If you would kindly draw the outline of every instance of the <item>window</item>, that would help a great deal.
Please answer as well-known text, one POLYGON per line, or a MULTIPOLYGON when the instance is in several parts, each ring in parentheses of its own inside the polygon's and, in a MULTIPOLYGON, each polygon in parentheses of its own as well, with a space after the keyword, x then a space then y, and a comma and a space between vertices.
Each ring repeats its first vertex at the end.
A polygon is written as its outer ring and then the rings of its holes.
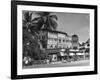
POLYGON ((56 37, 54 40, 57 41, 56 37))
POLYGON ((51 44, 50 48, 52 49, 53 47, 51 44))
POLYGON ((65 40, 62 41, 65 42, 65 40))
POLYGON ((69 40, 66 40, 67 43, 69 40))
POLYGON ((61 39, 59 39, 59 43, 61 43, 61 39))

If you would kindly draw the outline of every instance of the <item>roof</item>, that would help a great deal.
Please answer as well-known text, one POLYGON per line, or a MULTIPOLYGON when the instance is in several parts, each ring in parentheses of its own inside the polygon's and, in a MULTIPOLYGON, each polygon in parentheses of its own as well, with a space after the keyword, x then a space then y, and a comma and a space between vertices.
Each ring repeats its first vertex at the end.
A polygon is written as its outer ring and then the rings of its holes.
POLYGON ((73 37, 77 37, 79 36, 75 34, 73 35, 71 36, 73 37))

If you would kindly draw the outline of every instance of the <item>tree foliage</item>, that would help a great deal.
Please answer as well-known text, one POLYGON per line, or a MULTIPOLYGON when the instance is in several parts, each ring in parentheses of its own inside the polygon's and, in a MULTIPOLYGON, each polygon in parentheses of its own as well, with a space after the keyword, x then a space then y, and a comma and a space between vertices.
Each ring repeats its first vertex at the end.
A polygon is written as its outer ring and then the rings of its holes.
POLYGON ((45 59, 47 55, 46 54, 43 50, 40 49, 40 46, 42 46, 46 43, 42 42, 44 41, 39 39, 40 34, 40 30, 43 29, 55 30, 57 26, 57 24, 55 20, 52 19, 56 19, 57 21, 57 16, 55 15, 50 15, 50 13, 48 12, 40 12, 35 14, 39 15, 39 17, 33 19, 32 16, 34 13, 30 11, 23 11, 23 25, 22 23, 23 27, 23 56, 29 56, 34 59, 37 60, 45 59))
POLYGON ((40 16, 36 18, 35 17, 34 21, 37 20, 38 22, 38 30, 42 29, 51 30, 56 30, 57 26, 57 24, 56 20, 58 20, 57 16, 55 15, 50 15, 50 12, 37 12, 36 14, 40 16))

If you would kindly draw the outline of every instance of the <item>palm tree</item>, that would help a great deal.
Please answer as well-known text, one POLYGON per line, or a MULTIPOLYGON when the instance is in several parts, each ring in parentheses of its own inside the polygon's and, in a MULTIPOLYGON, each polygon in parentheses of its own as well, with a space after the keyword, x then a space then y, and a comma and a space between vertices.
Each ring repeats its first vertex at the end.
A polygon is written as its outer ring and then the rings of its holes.
POLYGON ((32 16, 33 12, 25 11, 23 13, 23 56, 30 56, 36 59, 40 59, 40 55, 39 57, 40 53, 39 45, 40 47, 40 45, 38 41, 38 35, 36 31, 35 32, 35 27, 36 29, 37 25, 32 23, 34 23, 34 19, 33 21, 32 16), (30 27, 33 27, 34 29, 34 30, 32 33, 30 27))
MULTIPOLYGON (((25 55, 26 56, 29 56, 35 59, 41 60, 39 59, 43 58, 42 53, 43 53, 40 49, 41 44, 39 38, 38 39, 39 35, 39 30, 38 29, 40 24, 36 23, 36 20, 32 19, 32 16, 33 12, 27 11, 23 11, 23 59, 25 55)), ((43 55, 45 55, 44 53, 43 55)))
POLYGON ((40 16, 34 19, 35 22, 35 20, 38 21, 38 30, 42 29, 51 30, 56 30, 57 28, 57 24, 56 20, 58 20, 57 16, 55 15, 50 15, 50 12, 36 12, 37 16, 38 15, 40 16))

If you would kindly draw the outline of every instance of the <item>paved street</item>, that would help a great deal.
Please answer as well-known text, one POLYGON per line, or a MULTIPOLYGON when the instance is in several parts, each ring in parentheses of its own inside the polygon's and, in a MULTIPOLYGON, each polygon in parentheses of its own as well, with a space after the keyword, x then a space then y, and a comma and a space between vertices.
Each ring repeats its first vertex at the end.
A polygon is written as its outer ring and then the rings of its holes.
POLYGON ((88 66, 89 64, 89 60, 81 60, 83 61, 78 61, 68 62, 64 62, 66 63, 59 62, 48 64, 42 64, 29 66, 23 67, 26 68, 43 68, 56 67, 67 67, 80 66, 88 66))

